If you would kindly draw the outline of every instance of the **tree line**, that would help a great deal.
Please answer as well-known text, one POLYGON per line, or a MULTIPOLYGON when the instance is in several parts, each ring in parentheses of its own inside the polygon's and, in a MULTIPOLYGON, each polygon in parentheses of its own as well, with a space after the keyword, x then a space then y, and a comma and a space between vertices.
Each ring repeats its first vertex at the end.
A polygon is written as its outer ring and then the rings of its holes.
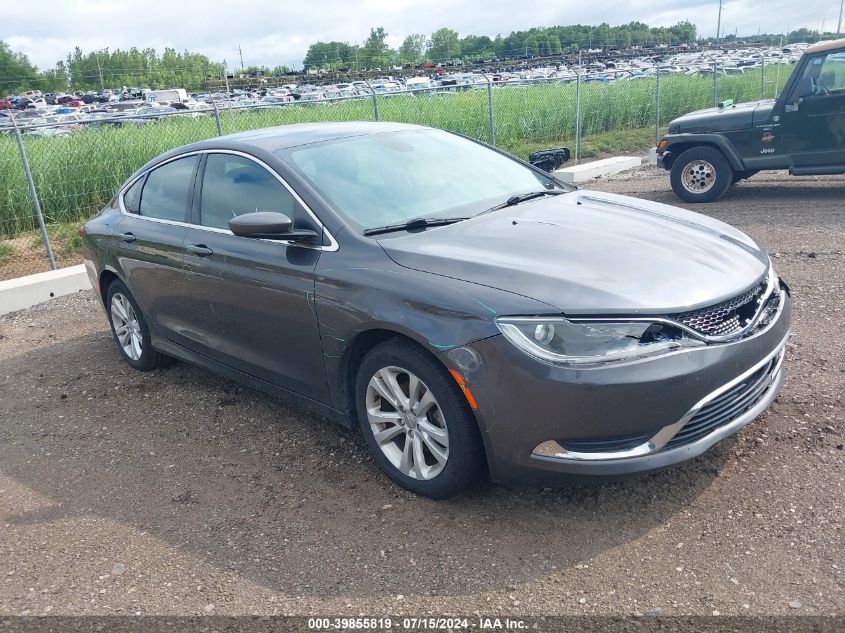
POLYGON ((402 64, 440 63, 545 56, 591 49, 624 49, 632 47, 665 44, 690 44, 696 42, 696 27, 687 20, 670 27, 654 27, 638 22, 615 26, 604 23, 597 26, 587 25, 575 25, 531 28, 525 31, 515 31, 506 36, 467 35, 462 38, 457 31, 443 27, 429 35, 416 33, 408 35, 397 50, 387 46, 387 34, 382 26, 373 28, 362 45, 335 41, 314 43, 309 47, 304 60, 305 69, 337 69, 341 68, 366 69, 402 64))
POLYGON ((190 90, 201 90, 209 77, 221 78, 224 71, 223 63, 212 62, 205 55, 167 48, 160 54, 151 48, 141 50, 137 48, 93 51, 85 53, 78 47, 52 68, 40 72, 24 55, 15 52, 4 42, 0 41, 0 95, 14 94, 19 91, 38 89, 43 91, 98 90, 105 88, 138 87, 184 87, 190 90))

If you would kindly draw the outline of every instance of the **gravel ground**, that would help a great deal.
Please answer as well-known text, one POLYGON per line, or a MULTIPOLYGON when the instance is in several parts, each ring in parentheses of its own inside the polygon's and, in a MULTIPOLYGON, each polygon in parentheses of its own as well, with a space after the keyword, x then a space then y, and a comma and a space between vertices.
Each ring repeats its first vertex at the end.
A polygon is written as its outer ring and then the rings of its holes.
MULTIPOLYGON (((442 503, 414 497, 383 478, 356 435, 253 391, 182 363, 148 374, 135 373, 120 360, 94 294, 84 291, 0 320, 0 614, 419 614, 472 613, 527 616, 545 614, 843 614, 843 556, 845 332, 845 209, 841 178, 792 179, 784 175, 761 174, 735 188, 718 203, 696 209, 739 226, 767 247, 795 296, 794 336, 788 348, 786 389, 768 413, 697 460, 678 468, 620 483, 556 490, 504 487, 487 483, 461 498, 442 503)), ((677 204, 663 172, 648 168, 594 183, 592 187, 677 204)))

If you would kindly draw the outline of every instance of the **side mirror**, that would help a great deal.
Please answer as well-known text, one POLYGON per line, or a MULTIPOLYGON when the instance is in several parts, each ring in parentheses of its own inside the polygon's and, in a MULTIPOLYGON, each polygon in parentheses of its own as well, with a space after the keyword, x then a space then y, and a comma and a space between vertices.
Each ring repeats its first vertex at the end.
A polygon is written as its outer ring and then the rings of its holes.
POLYGON ((295 230, 291 219, 286 215, 278 212, 268 211, 258 211, 242 214, 229 220, 228 225, 234 235, 251 238, 277 240, 304 241, 318 237, 318 233, 307 229, 295 230))
POLYGON ((535 152, 529 155, 528 162, 546 172, 551 172, 557 169, 570 159, 570 150, 567 148, 544 150, 535 152))
POLYGON ((793 102, 797 101, 815 94, 813 79, 809 77, 804 77, 799 80, 793 93, 793 102))

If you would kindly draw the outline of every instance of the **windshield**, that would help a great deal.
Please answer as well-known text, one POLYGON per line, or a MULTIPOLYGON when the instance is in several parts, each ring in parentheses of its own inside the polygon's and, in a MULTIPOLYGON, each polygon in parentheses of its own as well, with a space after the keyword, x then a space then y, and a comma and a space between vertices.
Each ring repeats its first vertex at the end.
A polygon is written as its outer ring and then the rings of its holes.
POLYGON ((484 211, 514 195, 561 187, 551 179, 505 156, 467 139, 439 130, 424 129, 374 134, 300 146, 278 152, 350 221, 364 229, 404 223, 419 218, 468 217, 484 211))

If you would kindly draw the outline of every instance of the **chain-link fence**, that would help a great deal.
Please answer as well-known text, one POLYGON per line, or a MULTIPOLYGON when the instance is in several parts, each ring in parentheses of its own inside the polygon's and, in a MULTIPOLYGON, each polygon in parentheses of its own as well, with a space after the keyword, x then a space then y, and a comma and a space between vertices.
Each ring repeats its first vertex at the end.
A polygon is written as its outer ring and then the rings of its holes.
POLYGON ((222 134, 301 122, 378 120, 414 123, 443 128, 482 140, 524 158, 537 149, 568 146, 575 162, 596 155, 642 150, 654 144, 671 119, 729 98, 737 102, 774 97, 792 70, 789 66, 765 64, 746 70, 715 67, 690 74, 657 67, 645 68, 640 74, 615 77, 611 71, 597 75, 574 71, 568 76, 519 78, 469 73, 461 83, 389 91, 375 83, 351 96, 327 98, 320 92, 288 103, 236 102, 226 95, 216 95, 192 111, 149 107, 116 114, 104 113, 58 117, 35 123, 28 117, 0 117, 0 280, 82 262, 78 225, 104 207, 127 177, 148 160, 172 148, 222 134))

